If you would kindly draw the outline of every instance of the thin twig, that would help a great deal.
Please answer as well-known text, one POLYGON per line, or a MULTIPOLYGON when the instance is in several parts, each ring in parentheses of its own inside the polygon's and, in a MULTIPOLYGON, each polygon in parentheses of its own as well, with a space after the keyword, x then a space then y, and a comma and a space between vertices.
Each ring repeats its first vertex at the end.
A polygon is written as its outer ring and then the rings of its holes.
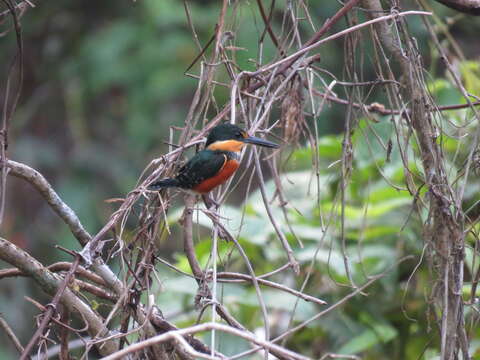
POLYGON ((287 254, 288 259, 291 266, 295 274, 299 274, 300 270, 299 265, 294 256, 293 250, 291 248, 284 234, 277 223, 272 213, 267 196, 265 186, 264 180, 259 159, 259 156, 256 148, 253 149, 256 170, 259 180, 260 180, 259 185, 261 193, 267 214, 287 254))
POLYGON ((18 338, 13 331, 4 318, 0 315, 0 326, 5 332, 7 336, 12 342, 19 353, 19 354, 23 353, 24 349, 18 338))
POLYGON ((73 263, 71 268, 56 291, 55 295, 43 315, 42 320, 38 328, 34 334, 31 338, 21 355, 20 360, 26 360, 33 349, 37 342, 43 335, 53 316, 55 315, 57 307, 70 281, 74 278, 74 274, 76 269, 80 262, 80 256, 77 256, 73 263))
MULTIPOLYGON (((325 305, 326 303, 325 301, 303 293, 299 291, 295 290, 283 285, 256 277, 259 284, 266 286, 272 287, 291 294, 300 298, 306 301, 316 303, 320 305, 325 305)), ((234 279, 242 281, 247 281, 252 282, 252 277, 248 275, 238 273, 226 272, 221 272, 217 274, 219 281, 230 282, 232 281, 225 281, 227 279, 234 279)), ((238 282, 237 280, 233 282, 238 282)))

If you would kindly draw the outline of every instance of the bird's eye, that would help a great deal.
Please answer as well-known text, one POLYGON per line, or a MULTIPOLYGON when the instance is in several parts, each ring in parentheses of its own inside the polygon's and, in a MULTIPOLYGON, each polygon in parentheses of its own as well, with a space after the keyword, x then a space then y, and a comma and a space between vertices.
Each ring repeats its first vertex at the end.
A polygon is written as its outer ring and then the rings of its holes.
POLYGON ((237 132, 235 135, 237 138, 242 139, 243 139, 244 136, 243 135, 241 132, 237 132))

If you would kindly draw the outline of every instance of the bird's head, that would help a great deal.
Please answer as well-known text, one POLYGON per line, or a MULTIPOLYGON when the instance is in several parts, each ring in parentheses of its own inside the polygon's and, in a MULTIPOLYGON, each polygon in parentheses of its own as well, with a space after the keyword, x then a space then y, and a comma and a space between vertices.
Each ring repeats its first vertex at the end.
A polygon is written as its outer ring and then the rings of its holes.
POLYGON ((253 136, 249 136, 247 132, 235 125, 227 123, 224 123, 213 128, 207 137, 206 148, 212 150, 216 150, 238 152, 242 149, 245 144, 252 144, 272 148, 279 148, 278 144, 253 136))

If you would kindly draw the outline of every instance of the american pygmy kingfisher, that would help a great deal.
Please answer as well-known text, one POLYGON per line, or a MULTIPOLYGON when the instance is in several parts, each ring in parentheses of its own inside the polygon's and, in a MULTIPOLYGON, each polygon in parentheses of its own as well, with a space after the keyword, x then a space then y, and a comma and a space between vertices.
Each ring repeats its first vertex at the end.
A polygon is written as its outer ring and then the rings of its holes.
POLYGON ((272 148, 278 148, 279 145, 266 140, 248 135, 245 131, 237 126, 226 123, 217 126, 212 129, 209 134, 205 145, 205 149, 199 152, 184 165, 180 169, 177 175, 173 178, 167 178, 153 183, 149 186, 149 190, 157 190, 170 187, 175 187, 201 194, 207 193, 230 178, 239 166, 240 153, 245 144, 252 144, 272 148))

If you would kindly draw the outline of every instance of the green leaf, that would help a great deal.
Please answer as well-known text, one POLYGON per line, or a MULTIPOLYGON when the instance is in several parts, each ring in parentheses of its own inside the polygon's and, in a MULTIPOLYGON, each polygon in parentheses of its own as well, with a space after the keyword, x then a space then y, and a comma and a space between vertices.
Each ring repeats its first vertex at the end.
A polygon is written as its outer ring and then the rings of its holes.
POLYGON ((305 248, 296 252, 295 255, 296 259, 302 263, 310 262, 314 257, 317 262, 329 266, 333 271, 342 276, 346 275, 344 265, 343 258, 339 251, 335 250, 323 249, 317 249, 317 247, 311 246, 306 246, 305 248))
POLYGON ((411 202, 411 196, 407 190, 403 191, 397 190, 389 186, 382 180, 378 186, 371 186, 375 189, 370 191, 368 198, 369 203, 374 204, 383 202, 387 200, 398 199, 400 198, 405 199, 409 199, 411 202))
POLYGON ((469 93, 476 94, 476 95, 480 94, 480 64, 476 61, 465 61, 460 63, 460 71, 462 74, 462 78, 465 82, 465 87, 469 93))
MULTIPOLYGON (((405 205, 411 204, 412 200, 411 198, 406 197, 404 198, 394 198, 372 204, 369 204, 366 210, 365 207, 358 207, 350 205, 345 205, 344 210, 346 218, 350 220, 360 220, 364 218, 364 217, 373 218, 382 216, 391 211, 405 205)), ((323 211, 326 213, 330 212, 334 205, 332 202, 328 202, 321 205, 323 211)), ((340 215, 342 210, 340 206, 337 206, 336 209, 337 214, 340 215)))
MULTIPOLYGON (((327 135, 318 139, 318 155, 320 161, 330 163, 341 158, 342 152, 342 137, 335 135, 327 135)), ((287 165, 289 169, 312 169, 313 157, 317 155, 313 151, 311 147, 305 147, 294 150, 289 157, 287 165)))
POLYGON ((373 226, 371 225, 364 229, 348 231, 347 233, 347 237, 359 240, 360 238, 365 241, 373 240, 377 238, 383 238, 388 236, 397 234, 401 228, 400 226, 388 225, 377 225, 373 226))
POLYGON ((373 330, 369 329, 364 331, 359 335, 355 337, 342 346, 338 351, 338 353, 347 354, 356 354, 366 350, 381 342, 385 343, 396 337, 398 333, 396 329, 388 325, 382 324, 375 325, 373 330))
POLYGON ((342 138, 339 136, 335 136, 329 135, 331 136, 325 136, 321 137, 318 141, 319 147, 319 154, 320 158, 329 158, 333 160, 341 157, 342 153, 342 138))

